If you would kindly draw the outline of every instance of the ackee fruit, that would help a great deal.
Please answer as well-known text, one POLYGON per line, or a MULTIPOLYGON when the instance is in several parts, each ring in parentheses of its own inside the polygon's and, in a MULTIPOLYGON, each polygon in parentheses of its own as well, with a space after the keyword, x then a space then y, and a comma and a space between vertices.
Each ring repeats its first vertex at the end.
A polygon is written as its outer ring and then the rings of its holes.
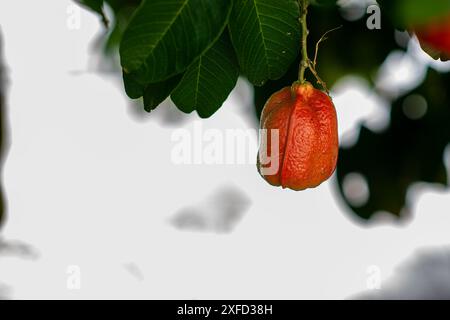
POLYGON ((263 135, 266 129, 266 138, 262 138, 257 160, 258 171, 265 180, 272 185, 297 190, 316 187, 331 176, 335 169, 338 155, 338 135, 336 111, 330 97, 325 93, 315 88, 308 82, 301 84, 297 82, 290 87, 286 87, 272 95, 266 103, 262 111, 260 127, 263 135), (278 141, 270 134, 273 129, 278 129, 278 141))

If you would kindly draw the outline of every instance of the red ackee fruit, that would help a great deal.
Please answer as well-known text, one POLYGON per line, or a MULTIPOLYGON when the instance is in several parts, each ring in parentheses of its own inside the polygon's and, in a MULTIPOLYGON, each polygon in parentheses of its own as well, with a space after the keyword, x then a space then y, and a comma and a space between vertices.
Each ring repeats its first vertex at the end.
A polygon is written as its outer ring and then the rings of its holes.
MULTIPOLYGON (((266 103, 261 116, 261 129, 267 129, 267 139, 262 138, 258 158, 258 170, 263 178, 272 185, 297 190, 316 187, 331 176, 335 169, 338 155, 338 139, 337 120, 335 108, 329 96, 307 82, 303 84, 295 83, 290 87, 286 87, 272 95, 266 103), (278 129, 279 141, 277 146, 271 135, 271 129, 278 129), (271 172, 267 169, 274 165, 276 170, 271 172)), ((260 133, 264 134, 264 130, 260 133)))
POLYGON ((444 60, 448 60, 450 57, 450 16, 439 19, 435 21, 424 24, 414 27, 415 32, 423 49, 435 58, 441 57, 443 61, 444 60))

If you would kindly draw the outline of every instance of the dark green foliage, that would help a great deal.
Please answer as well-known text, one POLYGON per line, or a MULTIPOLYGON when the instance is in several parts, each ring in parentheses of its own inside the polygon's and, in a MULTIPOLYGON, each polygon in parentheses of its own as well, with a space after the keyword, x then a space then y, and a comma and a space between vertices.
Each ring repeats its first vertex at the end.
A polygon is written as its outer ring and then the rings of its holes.
POLYGON ((148 84, 145 88, 143 93, 144 109, 148 112, 154 109, 162 102, 167 98, 180 81, 183 75, 179 74, 161 82, 153 83, 148 84))
MULTIPOLYGON (((3 165, 5 158, 7 150, 8 144, 6 117, 6 99, 5 95, 6 89, 6 68, 3 61, 3 37, 0 31, 0 176, 3 169, 3 165)), ((3 181, 0 181, 0 229, 5 221, 6 211, 6 203, 4 195, 3 185, 3 181)))
POLYGON ((270 79, 274 80, 282 77, 292 62, 298 54, 300 42, 300 25, 298 20, 299 14, 299 9, 297 0, 257 0, 253 1, 243 0, 235 0, 229 23, 230 32, 233 44, 236 50, 242 73, 255 85, 260 86, 270 79))
POLYGON ((419 24, 428 22, 437 18, 448 16, 450 13, 450 1, 444 0, 394 0, 379 0, 379 2, 382 7, 385 14, 389 16, 396 26, 401 28, 405 28, 419 24))
POLYGON ((427 77, 420 87, 393 102, 391 112, 390 126, 384 131, 380 133, 373 132, 362 125, 357 144, 347 149, 341 147, 338 161, 337 176, 341 193, 347 204, 363 219, 369 219, 378 211, 387 211, 399 217, 403 208, 409 209, 410 204, 406 202, 406 193, 412 184, 420 181, 440 184, 446 186, 448 181, 446 169, 443 162, 443 153, 450 140, 450 95, 448 84, 450 80, 450 73, 441 74, 429 69, 427 77), (348 174, 354 172, 361 174, 366 178, 369 188, 370 196, 366 204, 360 207, 355 207, 346 198, 342 191, 344 178, 348 174), (405 99, 418 96, 424 98, 427 103, 427 111, 423 117, 418 119, 407 118, 404 111, 405 99))
POLYGON ((236 84, 239 74, 239 67, 231 44, 228 35, 225 33, 212 47, 189 66, 181 81, 172 93, 171 98, 178 108, 184 112, 189 113, 196 109, 200 117, 205 118, 209 117, 219 109, 236 84))

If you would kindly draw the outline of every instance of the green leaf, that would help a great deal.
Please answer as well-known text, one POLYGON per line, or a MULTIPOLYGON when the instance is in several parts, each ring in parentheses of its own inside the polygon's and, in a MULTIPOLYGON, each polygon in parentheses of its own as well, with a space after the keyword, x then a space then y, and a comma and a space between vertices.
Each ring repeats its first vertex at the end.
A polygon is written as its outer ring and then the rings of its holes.
POLYGON ((269 79, 275 80, 281 77, 287 70, 298 54, 300 43, 300 39, 299 8, 296 0, 236 0, 230 18, 229 24, 232 42, 236 50, 241 70, 253 84, 260 86, 269 79))
POLYGON ((381 6, 384 14, 388 15, 396 26, 400 29, 407 29, 417 25, 429 23, 431 21, 447 17, 450 13, 450 1, 446 0, 394 0, 378 0, 378 2, 381 6))
POLYGON ((177 85, 180 82, 182 75, 180 74, 161 82, 156 83, 152 83, 146 86, 145 90, 143 94, 144 105, 144 109, 148 112, 154 109, 169 96, 172 91, 177 85))
POLYGON ((227 34, 224 34, 206 53, 201 56, 188 68, 181 81, 171 95, 171 99, 181 111, 189 113, 196 109, 200 117, 204 118, 208 118, 218 110, 226 99, 236 84, 239 74, 239 69, 235 55, 227 34))
POLYGON ((218 38, 227 24, 233 1, 215 0, 147 0, 137 9, 133 18, 124 33, 120 47, 120 54, 122 67, 127 73, 131 73, 136 80, 142 83, 160 82, 182 72, 218 38))
POLYGON ((103 23, 107 28, 109 22, 103 10, 103 6, 104 2, 103 0, 78 0, 77 2, 81 5, 88 8, 93 11, 97 13, 101 18, 103 23))
POLYGON ((123 78, 125 90, 126 94, 132 99, 136 99, 142 97, 145 87, 146 86, 140 83, 134 78, 129 74, 123 72, 123 78))

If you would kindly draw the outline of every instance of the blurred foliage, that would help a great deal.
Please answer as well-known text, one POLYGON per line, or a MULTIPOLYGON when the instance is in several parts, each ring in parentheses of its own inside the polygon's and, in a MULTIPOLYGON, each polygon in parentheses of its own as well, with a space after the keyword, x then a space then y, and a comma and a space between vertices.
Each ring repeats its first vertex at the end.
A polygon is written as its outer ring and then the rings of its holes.
POLYGON ((440 74, 430 68, 424 82, 416 89, 393 101, 390 114, 391 118, 389 127, 381 133, 375 133, 362 125, 357 143, 349 148, 341 148, 338 161, 337 174, 339 188, 349 207, 363 219, 368 219, 381 210, 399 216, 410 211, 410 204, 406 202, 406 194, 409 186, 418 181, 441 184, 446 187, 448 181, 446 168, 443 162, 443 152, 450 140, 450 93, 449 89, 450 73, 440 74), (344 194, 343 190, 345 177, 351 173, 362 174, 367 181, 369 189, 369 200, 361 206, 356 206, 344 194))
POLYGON ((109 23, 109 22, 103 10, 103 0, 78 0, 79 4, 86 7, 100 15, 101 18, 103 23, 107 28, 109 23))
POLYGON ((403 29, 425 23, 447 16, 450 12, 450 1, 446 0, 391 0, 378 0, 378 2, 381 6, 384 13, 386 13, 398 28, 403 29))
POLYGON ((105 53, 111 53, 115 50, 117 50, 123 34, 134 12, 143 0, 74 0, 79 4, 90 9, 99 15, 102 21, 110 30, 107 38, 105 42, 105 53), (112 25, 105 13, 105 5, 107 5, 113 10, 112 25))
MULTIPOLYGON (((3 59, 3 39, 0 31, 0 175, 2 175, 3 165, 5 158, 7 149, 8 141, 7 137, 6 112, 5 100, 6 82, 5 67, 3 59)), ((0 181, 0 229, 3 224, 5 219, 6 207, 6 203, 4 195, 3 185, 3 181, 0 181)))
MULTIPOLYGON (((411 207, 406 198, 407 191, 411 184, 419 181, 447 185, 447 175, 443 160, 443 152, 450 140, 450 110, 450 73, 439 73, 431 69, 422 83, 391 102, 390 124, 383 132, 374 132, 361 125, 358 141, 350 148, 341 148, 337 171, 338 191, 355 216, 367 221, 381 210, 399 217, 411 207), (358 207, 346 196, 343 185, 346 176, 351 173, 360 173, 367 181, 369 196, 368 201, 358 207), (427 110, 422 117, 413 118, 404 110, 426 100, 427 110)), ((343 8, 338 6, 336 0, 311 0, 308 21, 310 32, 308 40, 310 57, 314 56, 315 44, 325 32, 339 26, 343 27, 328 35, 327 40, 320 45, 316 70, 330 88, 341 78, 348 75, 356 75, 362 77, 375 88, 375 77, 385 59, 394 50, 406 50, 396 42, 395 31, 400 30, 450 14, 450 0, 378 0, 381 7, 381 29, 368 30, 366 23, 368 14, 362 2, 353 2, 353 6, 343 8)), ((282 72, 269 77, 261 72, 253 79, 254 90, 255 114, 258 118, 266 100, 275 92, 297 80, 299 59, 294 56, 283 61, 282 72)), ((113 23, 105 47, 108 52, 116 52, 124 31, 141 1, 104 0, 114 11, 113 23)), ((132 98, 139 97, 144 89, 154 91, 146 96, 146 108, 150 110, 166 97, 180 80, 181 74, 167 87, 167 83, 145 84, 125 81, 127 94, 132 98)), ((88 5, 102 17, 104 11, 98 7, 98 1, 85 0, 83 4, 88 5)), ((241 76, 249 73, 242 71, 242 63, 259 63, 238 53, 241 76)), ((244 22, 235 21, 234 34, 245 33, 244 22)), ((272 2, 275 9, 286 1, 272 2)), ((274 41, 275 33, 262 36, 274 41)), ((248 7, 247 16, 254 14, 254 8, 248 7)), ((236 0, 243 7, 246 1, 236 0)), ((278 16, 268 11, 274 20, 278 16)), ((255 60, 261 59, 258 54, 254 53, 255 60)), ((261 35, 255 32, 254 39, 261 35)), ((310 81, 315 82, 309 73, 310 81)))

